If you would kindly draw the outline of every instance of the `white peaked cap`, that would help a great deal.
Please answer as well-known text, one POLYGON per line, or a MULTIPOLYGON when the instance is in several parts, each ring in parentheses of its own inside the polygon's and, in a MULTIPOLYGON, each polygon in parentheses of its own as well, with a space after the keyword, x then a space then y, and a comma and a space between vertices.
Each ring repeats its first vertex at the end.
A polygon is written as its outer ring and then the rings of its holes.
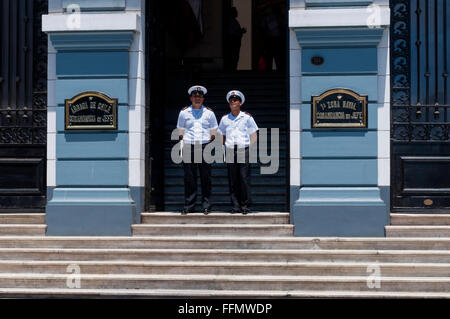
POLYGON ((207 89, 204 87, 199 85, 195 85, 191 87, 188 90, 188 94, 191 95, 193 91, 199 91, 203 92, 204 96, 207 92, 207 89))
POLYGON ((245 97, 243 93, 237 90, 232 90, 230 91, 229 91, 226 97, 226 100, 229 102, 230 97, 235 96, 241 97, 240 98, 243 105, 245 101, 245 97))

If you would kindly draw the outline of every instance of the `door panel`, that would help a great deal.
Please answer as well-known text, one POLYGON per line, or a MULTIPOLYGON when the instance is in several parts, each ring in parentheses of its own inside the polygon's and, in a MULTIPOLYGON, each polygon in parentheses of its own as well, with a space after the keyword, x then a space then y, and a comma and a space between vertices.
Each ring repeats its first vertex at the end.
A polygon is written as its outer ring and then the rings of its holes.
POLYGON ((45 207, 46 185, 47 84, 47 37, 41 30, 41 16, 47 12, 48 5, 47 1, 5 0, 0 3, 1 30, 0 35, 1 46, 0 55, 0 211, 43 211, 45 207))
POLYGON ((450 148, 449 123, 450 109, 448 101, 449 82, 448 75, 449 42, 448 19, 450 12, 450 2, 443 0, 391 0, 391 160, 391 202, 393 211, 424 212, 436 212, 448 210, 450 206, 450 148))

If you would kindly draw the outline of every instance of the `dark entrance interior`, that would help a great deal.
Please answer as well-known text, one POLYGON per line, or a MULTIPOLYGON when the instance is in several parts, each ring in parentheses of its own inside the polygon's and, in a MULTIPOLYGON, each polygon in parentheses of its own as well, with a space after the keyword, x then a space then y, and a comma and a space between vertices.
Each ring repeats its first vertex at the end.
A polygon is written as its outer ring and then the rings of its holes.
POLYGON ((450 141, 449 124, 450 110, 448 96, 450 90, 448 76, 449 43, 448 20, 450 13, 450 2, 442 0, 402 0, 391 0, 391 107, 392 111, 391 146, 391 178, 392 184, 391 201, 392 211, 422 212, 447 212, 450 207, 450 141))
MULTIPOLYGON (((287 211, 289 198, 288 161, 288 122, 286 61, 288 56, 287 43, 287 6, 285 0, 248 0, 198 1, 178 0, 169 2, 146 1, 147 68, 146 149, 146 211, 175 211, 183 207, 184 197, 183 170, 181 164, 174 164, 170 158, 170 150, 177 141, 170 141, 170 135, 176 124, 179 111, 190 103, 187 94, 187 89, 194 84, 204 85, 209 90, 204 103, 213 109, 218 121, 229 111, 225 96, 230 89, 238 89, 244 92, 247 100, 242 109, 252 114, 260 128, 280 128, 280 167, 275 175, 261 175, 258 164, 252 167, 252 209, 260 211, 287 211), (247 29, 242 38, 237 69, 230 68, 227 59, 231 45, 230 34, 233 7, 237 8, 239 27, 247 29), (273 29, 278 22, 281 31, 277 39, 268 29, 269 24, 273 29)), ((213 164, 213 210, 228 210, 230 205, 226 168, 225 164, 213 164)))
POLYGON ((46 188, 47 86, 47 35, 41 31, 41 15, 48 12, 48 1, 8 0, 1 0, 0 5, 1 28, 0 33, 1 40, 0 59, 0 212, 42 212, 45 206, 46 188))

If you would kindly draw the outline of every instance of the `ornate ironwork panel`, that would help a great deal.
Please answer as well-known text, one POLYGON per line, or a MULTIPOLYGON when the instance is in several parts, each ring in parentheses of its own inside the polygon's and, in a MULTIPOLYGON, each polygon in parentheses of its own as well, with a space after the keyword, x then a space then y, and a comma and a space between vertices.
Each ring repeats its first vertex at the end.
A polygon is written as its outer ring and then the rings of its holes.
POLYGON ((45 198, 47 115, 47 35, 41 31, 41 17, 48 11, 48 1, 38 0, 1 0, 0 5, 1 28, 0 33, 1 48, 0 53, 0 169, 2 173, 0 177, 0 210, 5 211, 18 209, 22 210, 43 210, 45 205, 45 198))
POLYGON ((407 210, 428 209, 432 211, 444 210, 450 206, 450 108, 448 100, 449 82, 448 83, 449 36, 447 19, 450 13, 450 2, 446 0, 391 0, 391 37, 390 43, 391 65, 391 158, 392 210, 407 210))

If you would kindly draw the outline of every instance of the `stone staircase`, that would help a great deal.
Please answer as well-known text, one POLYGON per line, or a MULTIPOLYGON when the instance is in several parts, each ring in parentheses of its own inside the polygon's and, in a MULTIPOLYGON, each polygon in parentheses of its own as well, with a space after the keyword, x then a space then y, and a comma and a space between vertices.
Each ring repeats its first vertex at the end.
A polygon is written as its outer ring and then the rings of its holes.
POLYGON ((239 214, 221 213, 215 213, 206 216, 200 213, 191 214, 184 216, 172 213, 146 213, 141 214, 142 224, 132 226, 134 236, 156 236, 160 235, 165 236, 235 236, 243 237, 260 236, 293 236, 293 225, 289 225, 289 215, 286 213, 265 213, 251 214, 247 216, 239 214))
MULTIPOLYGON (((157 298, 178 297, 263 297, 280 298, 297 297, 338 298, 351 297, 355 298, 389 297, 450 298, 450 238, 307 238, 293 237, 288 213, 268 212, 246 215, 221 213, 181 215, 177 213, 142 213, 142 224, 133 226, 134 237, 59 237, 4 235, 0 236, 0 297, 153 297, 157 298), (73 273, 79 268, 78 276, 73 273)), ((36 223, 44 221, 36 217, 15 216, 5 220, 23 223, 32 221, 36 223)))
POLYGON ((45 223, 45 214, 0 214, 0 236, 12 236, 16 235, 23 236, 45 236, 47 226, 45 223))
POLYGON ((450 237, 450 214, 391 214, 391 225, 386 227, 386 236, 389 237, 450 237))

